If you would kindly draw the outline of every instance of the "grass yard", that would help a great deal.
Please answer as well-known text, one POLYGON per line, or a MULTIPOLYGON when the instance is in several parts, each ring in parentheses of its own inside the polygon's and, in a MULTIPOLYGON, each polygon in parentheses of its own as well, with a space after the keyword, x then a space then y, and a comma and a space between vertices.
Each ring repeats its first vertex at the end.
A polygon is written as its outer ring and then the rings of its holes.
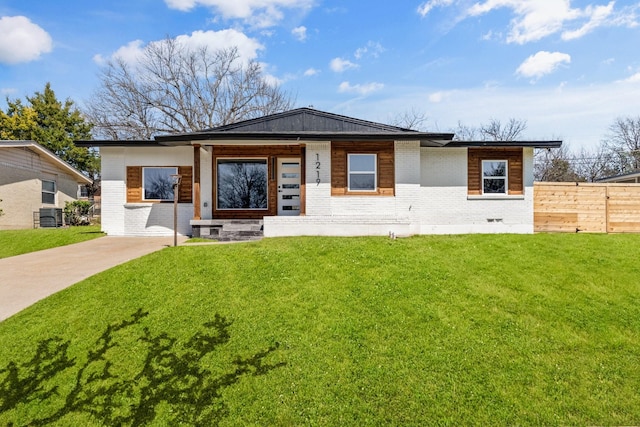
POLYGON ((100 225, 90 226, 59 228, 47 228, 12 230, 0 230, 0 258, 4 258, 22 254, 80 242, 100 237, 104 235, 100 230, 100 225))
POLYGON ((425 236, 394 240, 382 238, 303 238, 271 239, 243 244, 169 248, 104 272, 49 298, 0 324, 0 425, 204 425, 325 425, 329 426, 406 425, 639 425, 640 417, 640 235, 542 235, 425 236))

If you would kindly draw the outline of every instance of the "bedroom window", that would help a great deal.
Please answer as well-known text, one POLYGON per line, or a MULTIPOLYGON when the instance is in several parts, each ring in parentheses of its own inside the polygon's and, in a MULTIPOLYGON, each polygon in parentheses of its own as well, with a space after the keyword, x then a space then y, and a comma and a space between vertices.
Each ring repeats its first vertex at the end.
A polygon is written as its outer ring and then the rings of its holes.
POLYGON ((483 194, 507 194, 508 185, 507 180, 508 162, 505 160, 482 160, 482 184, 483 194))
POLYGON ((50 204, 55 205, 56 185, 55 181, 42 180, 42 204, 50 204))
POLYGON ((348 154, 348 191, 376 191, 377 183, 377 158, 376 154, 348 154))
POLYGON ((230 210, 249 209, 267 209, 268 205, 268 181, 267 183, 268 170, 267 159, 217 159, 217 208, 230 210))
POLYGON ((143 167, 142 172, 143 200, 148 201, 173 201, 174 197, 172 180, 171 175, 178 174, 178 167, 143 167))

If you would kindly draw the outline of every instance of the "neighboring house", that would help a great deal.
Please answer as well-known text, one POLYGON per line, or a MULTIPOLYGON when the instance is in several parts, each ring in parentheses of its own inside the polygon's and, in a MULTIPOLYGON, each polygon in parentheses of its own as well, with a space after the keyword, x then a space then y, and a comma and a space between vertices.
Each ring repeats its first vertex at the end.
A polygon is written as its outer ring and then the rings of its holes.
POLYGON ((640 183, 640 174, 639 170, 634 172, 613 176, 607 177, 596 180, 596 182, 609 183, 640 183))
POLYGON ((34 212, 38 212, 42 208, 64 208, 65 202, 77 200, 80 185, 90 184, 91 180, 49 151, 34 141, 0 141, 0 208, 4 213, 0 218, 0 229, 17 229, 34 227, 34 212))
POLYGON ((304 108, 194 133, 159 136, 152 141, 79 141, 76 145, 100 147, 102 162, 102 228, 110 235, 168 235, 173 231, 173 196, 171 175, 182 175, 178 198, 178 233, 185 235, 214 235, 230 220, 262 220, 265 236, 320 235, 348 236, 363 235, 400 235, 446 233, 533 233, 533 149, 560 147, 561 141, 525 142, 475 142, 453 141, 453 134, 420 132, 304 108))

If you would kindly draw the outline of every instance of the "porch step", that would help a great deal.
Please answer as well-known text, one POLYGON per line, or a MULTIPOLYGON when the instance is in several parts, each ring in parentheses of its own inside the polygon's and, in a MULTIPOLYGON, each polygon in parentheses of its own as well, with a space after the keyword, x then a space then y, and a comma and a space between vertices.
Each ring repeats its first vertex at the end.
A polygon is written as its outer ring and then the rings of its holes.
POLYGON ((263 220, 201 220, 199 221, 192 221, 193 235, 195 237, 207 238, 219 241, 241 241, 260 240, 263 236, 263 220))

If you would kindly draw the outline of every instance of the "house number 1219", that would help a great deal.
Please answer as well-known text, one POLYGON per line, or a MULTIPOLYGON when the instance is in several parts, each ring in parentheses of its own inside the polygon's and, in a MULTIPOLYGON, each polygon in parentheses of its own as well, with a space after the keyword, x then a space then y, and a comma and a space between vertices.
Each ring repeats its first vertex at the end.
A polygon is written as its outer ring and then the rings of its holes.
POLYGON ((321 163, 319 160, 319 153, 316 153, 316 163, 315 161, 316 168, 315 166, 317 177, 316 182, 318 186, 321 182, 320 175, 321 163))

